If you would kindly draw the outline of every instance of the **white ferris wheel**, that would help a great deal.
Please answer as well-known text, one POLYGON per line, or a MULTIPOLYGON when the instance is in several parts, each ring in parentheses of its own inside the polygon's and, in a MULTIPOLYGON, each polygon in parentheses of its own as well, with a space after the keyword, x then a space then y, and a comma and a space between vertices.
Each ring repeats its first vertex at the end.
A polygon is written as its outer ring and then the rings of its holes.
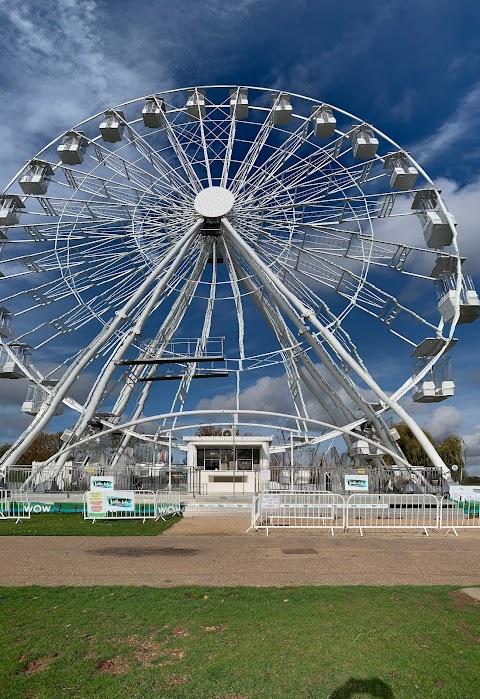
POLYGON ((369 452, 360 437, 366 424, 379 447, 373 458, 382 461, 382 449, 402 455, 382 415, 388 410, 409 425, 435 464, 446 471, 442 460, 398 401, 411 390, 415 401, 439 402, 454 394, 447 353, 455 347, 455 325, 474 320, 480 312, 479 300, 469 276, 462 271, 455 221, 430 178, 408 153, 373 126, 338 108, 304 96, 255 87, 211 86, 166 91, 120 104, 82 122, 48 144, 12 180, 0 197, 0 380, 28 379, 22 410, 34 418, 3 459, 3 467, 17 463, 26 447, 65 407, 72 412, 72 428, 65 432, 59 468, 77 442, 99 427, 121 431, 114 462, 137 432, 137 421, 164 411, 157 438, 193 407, 188 400, 195 379, 230 382, 238 422, 242 420, 241 388, 280 364, 291 394, 291 413, 298 435, 308 441, 312 395, 327 424, 320 439, 343 432, 347 448, 358 457, 369 452), (394 386, 369 358, 373 344, 404 371, 403 380, 394 386), (168 379, 170 412, 164 407, 168 379), (77 390, 83 378, 87 389, 77 390))

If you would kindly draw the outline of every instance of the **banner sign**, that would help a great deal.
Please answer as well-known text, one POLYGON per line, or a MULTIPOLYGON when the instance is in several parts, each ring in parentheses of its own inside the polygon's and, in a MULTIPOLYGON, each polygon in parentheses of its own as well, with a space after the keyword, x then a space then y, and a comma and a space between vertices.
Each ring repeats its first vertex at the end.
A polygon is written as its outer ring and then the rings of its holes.
POLYGON ((451 485, 449 488, 449 493, 451 500, 458 502, 480 502, 480 486, 471 486, 451 485))
POLYGON ((117 491, 105 489, 103 490, 87 491, 86 495, 87 503, 87 517, 92 518, 97 518, 108 517, 113 514, 128 513, 135 514, 135 496, 134 491, 117 491))
POLYGON ((368 475, 345 475, 345 491, 368 492, 368 475))
POLYGON ((90 490, 114 490, 114 477, 106 476, 92 476, 90 482, 90 490))
POLYGON ((262 494, 262 507, 266 509, 269 508, 278 508, 280 505, 280 499, 279 495, 262 494))

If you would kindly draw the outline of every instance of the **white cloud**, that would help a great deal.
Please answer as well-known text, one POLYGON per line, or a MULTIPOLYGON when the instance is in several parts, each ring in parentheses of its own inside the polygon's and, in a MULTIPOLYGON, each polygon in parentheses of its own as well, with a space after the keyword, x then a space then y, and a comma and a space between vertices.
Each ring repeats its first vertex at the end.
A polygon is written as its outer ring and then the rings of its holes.
POLYGON ((458 243, 461 255, 467 257, 466 269, 475 274, 480 274, 480 257, 478 253, 478 239, 479 231, 478 220, 480 208, 480 178, 462 187, 452 180, 445 178, 439 178, 435 185, 442 190, 442 195, 449 209, 454 215, 457 221, 458 243))
POLYGON ((472 460, 478 462, 480 457, 480 423, 477 423, 472 429, 469 433, 463 435, 463 439, 466 445, 467 449, 467 455, 468 461, 472 460))
POLYGON ((122 43, 110 41, 108 35, 108 20, 100 6, 93 0, 46 0, 41 3, 24 3, 19 0, 0 0, 3 87, 0 92, 0 135, 2 147, 2 181, 12 175, 21 165, 50 140, 91 114, 120 101, 141 95, 151 89, 154 74, 157 80, 163 79, 168 71, 161 65, 156 65, 155 73, 146 60, 143 65, 139 65, 140 55, 134 50, 122 51, 122 43))
POLYGON ((411 147, 412 154, 423 164, 433 161, 437 157, 443 155, 453 146, 469 134, 473 128, 477 128, 480 121, 480 81, 471 87, 461 100, 456 109, 436 131, 433 135, 428 137, 411 147))
POLYGON ((450 435, 455 434, 463 422, 463 416, 460 410, 452 406, 440 406, 434 410, 429 420, 425 426, 425 429, 430 432, 435 440, 441 440, 450 435))

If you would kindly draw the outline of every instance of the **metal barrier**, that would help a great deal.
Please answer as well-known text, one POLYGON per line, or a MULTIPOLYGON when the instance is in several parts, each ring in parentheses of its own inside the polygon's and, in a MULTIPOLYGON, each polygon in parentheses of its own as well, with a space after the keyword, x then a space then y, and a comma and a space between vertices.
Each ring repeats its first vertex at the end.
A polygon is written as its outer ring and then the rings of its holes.
POLYGON ((330 529, 333 536, 335 529, 345 529, 345 498, 341 495, 326 491, 320 492, 288 490, 270 490, 259 492, 254 495, 252 511, 252 528, 257 530, 265 529, 267 534, 270 528, 302 528, 330 529))
POLYGON ((156 506, 156 515, 165 520, 164 515, 181 515, 184 509, 185 491, 175 490, 157 490, 155 494, 156 506))
POLYGON ((5 519, 15 519, 17 524, 21 519, 30 519, 31 515, 27 493, 23 491, 0 490, 0 520, 5 519))
POLYGON ((209 516, 245 516, 249 516, 253 506, 249 503, 221 503, 189 502, 184 508, 182 513, 184 517, 209 516))
POLYGON ((445 529, 452 530, 457 537, 458 535, 456 529, 463 528, 480 528, 480 502, 476 501, 457 501, 451 500, 447 494, 440 500, 440 528, 445 529))
POLYGON ((392 495, 380 494, 375 495, 359 493, 349 496, 346 502, 346 529, 359 529, 362 536, 364 529, 423 529, 428 536, 428 529, 438 529, 440 525, 440 501, 436 496, 427 494, 392 495))
POLYGON ((107 490, 103 491, 88 491, 83 494, 83 503, 84 519, 93 521, 94 523, 97 519, 106 520, 121 520, 142 519, 144 523, 146 519, 158 519, 157 512, 157 505, 155 493, 149 490, 126 491, 123 493, 110 493, 107 490))

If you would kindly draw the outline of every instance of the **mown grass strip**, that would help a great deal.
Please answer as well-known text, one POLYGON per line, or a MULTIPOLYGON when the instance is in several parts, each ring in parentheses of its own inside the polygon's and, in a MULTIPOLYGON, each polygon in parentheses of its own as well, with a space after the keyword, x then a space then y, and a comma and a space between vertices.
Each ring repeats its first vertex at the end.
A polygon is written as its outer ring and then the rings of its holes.
POLYGON ((180 699, 330 699, 461 699, 478 697, 478 665, 480 637, 480 605, 451 587, 315 587, 261 589, 255 588, 46 588, 0 588, 2 607, 0 670, 3 699, 87 697, 91 699, 159 699, 165 697, 180 699))
POLYGON ((141 519, 123 520, 96 520, 95 522, 83 519, 83 514, 77 513, 70 513, 66 514, 60 513, 33 513, 30 519, 22 520, 19 524, 15 524, 15 520, 0 520, 0 536, 151 536, 160 535, 181 518, 176 516, 165 515, 165 521, 148 519, 143 523, 141 519))

